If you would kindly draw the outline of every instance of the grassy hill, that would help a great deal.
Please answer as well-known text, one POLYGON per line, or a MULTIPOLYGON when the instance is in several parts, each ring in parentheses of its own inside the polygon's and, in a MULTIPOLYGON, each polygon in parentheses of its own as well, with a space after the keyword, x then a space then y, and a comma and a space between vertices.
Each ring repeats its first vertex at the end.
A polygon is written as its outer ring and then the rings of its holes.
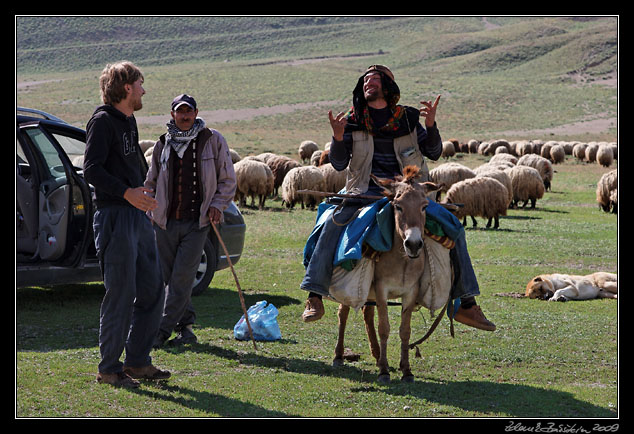
MULTIPOLYGON (((549 128, 597 119, 616 119, 618 91, 616 85, 618 38, 616 17, 164 17, 16 17, 16 67, 18 104, 46 109, 82 127, 98 103, 98 75, 106 63, 124 59, 132 60, 144 70, 146 94, 140 116, 167 115, 169 102, 177 93, 188 92, 198 99, 202 110, 259 108, 301 103, 334 102, 331 107, 295 111, 247 119, 239 116, 217 127, 243 152, 270 150, 291 153, 302 139, 311 139, 324 144, 330 138, 326 109, 346 110, 355 81, 368 64, 381 63, 391 66, 402 92, 401 103, 418 106, 420 99, 443 95, 438 122, 444 137, 489 139, 498 132, 543 130, 547 137, 549 128), (30 82, 44 82, 36 86, 26 86, 30 82)), ((616 140, 616 127, 601 131, 573 130, 564 135, 567 140, 616 140)), ((162 122, 147 122, 139 124, 142 137, 153 137, 163 132, 162 122)))

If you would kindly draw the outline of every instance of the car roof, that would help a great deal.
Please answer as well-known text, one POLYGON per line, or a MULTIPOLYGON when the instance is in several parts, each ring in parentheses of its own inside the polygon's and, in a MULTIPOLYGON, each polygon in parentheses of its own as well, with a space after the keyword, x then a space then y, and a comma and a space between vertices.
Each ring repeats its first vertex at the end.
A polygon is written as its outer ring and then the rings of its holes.
POLYGON ((81 133, 85 134, 85 130, 74 126, 55 116, 40 110, 20 107, 16 107, 16 121, 18 126, 30 122, 40 122, 46 125, 49 125, 61 127, 81 133), (25 113, 27 114, 21 114, 20 112, 25 113))

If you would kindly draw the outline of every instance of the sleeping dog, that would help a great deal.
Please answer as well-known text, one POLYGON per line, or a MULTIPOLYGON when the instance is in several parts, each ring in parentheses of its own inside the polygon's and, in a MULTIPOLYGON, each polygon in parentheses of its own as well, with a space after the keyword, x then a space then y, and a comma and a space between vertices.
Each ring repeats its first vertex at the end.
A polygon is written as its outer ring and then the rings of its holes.
POLYGON ((584 300, 598 298, 611 298, 616 299, 618 290, 617 275, 613 273, 601 272, 598 272, 584 276, 557 274, 545 274, 537 276, 528 283, 526 289, 525 296, 532 299, 536 298, 553 301, 584 300))

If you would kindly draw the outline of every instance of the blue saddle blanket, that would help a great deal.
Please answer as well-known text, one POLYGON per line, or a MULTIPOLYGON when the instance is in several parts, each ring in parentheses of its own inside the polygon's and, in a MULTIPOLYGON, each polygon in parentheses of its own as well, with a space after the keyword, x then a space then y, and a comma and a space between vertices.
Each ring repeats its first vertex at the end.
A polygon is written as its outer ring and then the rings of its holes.
MULTIPOLYGON (((379 253, 391 250, 394 233, 394 219, 392 206, 387 198, 383 198, 362 208, 357 217, 347 224, 340 237, 333 261, 333 266, 340 266, 350 271, 362 257, 362 249, 364 242, 379 253)), ((445 235, 455 241, 464 231, 462 224, 452 213, 434 201, 430 200, 426 212, 426 227, 441 228, 445 235)), ((326 221, 331 218, 338 205, 322 202, 318 207, 316 223, 306 243, 304 250, 304 266, 307 266, 313 253, 316 242, 326 221)), ((437 229, 431 231, 436 232, 437 229)))

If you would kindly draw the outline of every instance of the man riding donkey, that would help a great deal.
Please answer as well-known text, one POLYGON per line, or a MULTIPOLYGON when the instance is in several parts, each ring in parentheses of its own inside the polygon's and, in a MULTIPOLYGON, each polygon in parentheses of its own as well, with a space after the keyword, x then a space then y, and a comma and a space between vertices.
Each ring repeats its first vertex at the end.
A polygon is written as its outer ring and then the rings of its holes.
MULTIPOLYGON (((441 156, 442 142, 435 120, 440 94, 434 102, 422 100, 420 109, 399 105, 400 91, 389 68, 382 65, 371 65, 360 78, 353 92, 353 108, 347 113, 341 112, 335 116, 329 110, 329 119, 334 133, 330 148, 330 162, 337 171, 348 170, 345 199, 335 198, 329 202, 341 201, 331 218, 324 221, 309 257, 305 259, 306 272, 300 288, 309 292, 302 318, 306 322, 319 320, 324 314, 323 296, 328 296, 333 270, 333 261, 340 237, 347 224, 355 219, 360 209, 376 200, 371 196, 382 196, 383 188, 375 183, 370 177, 393 179, 403 173, 403 168, 409 165, 419 166, 422 177, 421 181, 429 181, 429 172, 423 156, 436 160, 441 156), (425 128, 419 123, 421 114, 425 119, 425 128), (351 198, 347 195, 359 195, 351 198)), ((451 291, 451 300, 456 300, 453 319, 463 324, 483 330, 494 331, 496 326, 486 318, 475 299, 480 292, 467 249, 463 231, 453 240, 455 245, 450 252, 455 276, 451 291)), ((439 214, 437 221, 442 222, 444 217, 439 214)), ((441 207, 433 208, 448 212, 441 207)), ((434 218, 428 210, 428 217, 434 218)))

